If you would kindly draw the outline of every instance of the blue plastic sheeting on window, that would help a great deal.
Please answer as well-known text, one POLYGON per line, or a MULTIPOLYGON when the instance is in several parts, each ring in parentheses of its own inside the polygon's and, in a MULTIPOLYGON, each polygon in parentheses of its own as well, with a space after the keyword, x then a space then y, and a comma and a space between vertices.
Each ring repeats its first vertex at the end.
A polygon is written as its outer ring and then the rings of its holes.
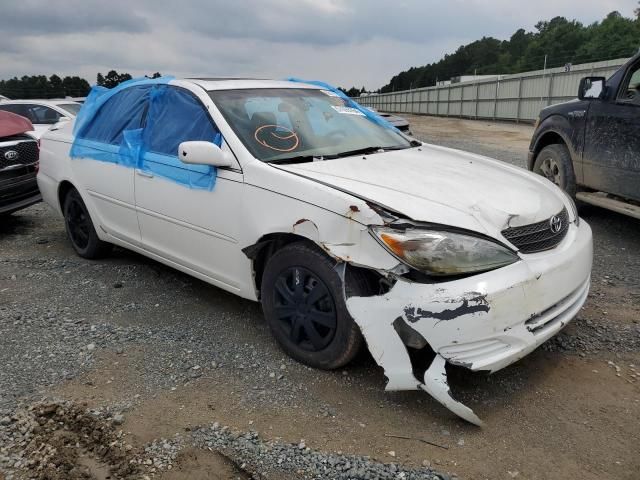
POLYGON ((71 158, 88 158, 152 172, 159 176, 193 188, 212 190, 217 174, 214 166, 184 164, 177 157, 178 146, 182 141, 199 140, 210 141, 221 147, 222 136, 202 104, 195 96, 187 90, 167 85, 174 77, 161 77, 157 79, 138 79, 125 82, 110 90, 102 87, 94 87, 78 115, 74 129, 75 138, 70 151, 71 158))
POLYGON ((188 91, 168 86, 157 86, 151 92, 147 119, 142 135, 142 144, 144 149, 141 168, 190 187, 211 190, 214 186, 217 172, 214 166, 185 164, 177 158, 179 144, 186 141, 210 141, 221 147, 222 136, 199 100, 188 91))
POLYGON ((305 83, 321 87, 322 89, 330 91, 336 94, 346 102, 346 106, 357 109, 373 122, 379 125, 397 132, 403 133, 389 122, 371 110, 363 107, 349 97, 340 90, 325 82, 312 80, 305 80, 293 77, 290 77, 286 79, 292 82, 305 83))
MULTIPOLYGON (((216 143, 216 135, 220 133, 215 126, 208 113, 197 98, 186 90, 164 86, 159 86, 152 91, 148 117, 143 135, 143 142, 147 151, 172 155, 176 155, 179 144, 185 141, 202 140, 216 143)), ((221 138, 217 138, 217 145, 221 147, 221 138)))
POLYGON ((88 96, 82 106, 76 118, 74 126, 74 135, 81 134, 86 124, 93 121, 97 113, 108 100, 120 92, 133 86, 156 85, 167 84, 175 77, 169 76, 164 76, 155 79, 151 79, 144 77, 126 81, 111 89, 100 86, 93 86, 88 96))
POLYGON ((162 77, 155 79, 135 79, 124 82, 112 89, 99 86, 94 86, 78 114, 74 126, 74 140, 70 152, 71 158, 89 158, 135 168, 139 165, 142 138, 141 133, 143 115, 148 107, 151 89, 155 86, 167 84, 174 77, 162 77))
POLYGON ((143 170, 171 180, 194 189, 199 189, 212 190, 215 184, 216 176, 216 168, 212 166, 191 164, 191 165, 182 163, 177 157, 150 152, 145 152, 143 162, 143 170))

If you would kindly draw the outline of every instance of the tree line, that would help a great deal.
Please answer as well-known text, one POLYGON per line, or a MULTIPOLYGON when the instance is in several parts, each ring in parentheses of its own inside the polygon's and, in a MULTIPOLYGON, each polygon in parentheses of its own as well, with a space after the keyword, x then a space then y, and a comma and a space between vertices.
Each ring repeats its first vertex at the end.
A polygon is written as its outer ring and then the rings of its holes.
MULTIPOLYGON (((0 94, 12 99, 46 99, 72 97, 84 97, 88 95, 91 85, 84 79, 77 76, 66 76, 62 78, 55 74, 49 77, 42 75, 23 76, 19 78, 15 77, 7 80, 0 80, 0 94)), ((129 73, 120 73, 111 69, 106 75, 98 72, 96 80, 97 85, 112 88, 127 80, 133 79, 129 73)), ((153 75, 147 76, 149 78, 157 78, 162 75, 156 71, 153 75)))
MULTIPOLYGON (((502 41, 490 36, 459 47, 454 53, 446 55, 437 62, 418 67, 413 67, 396 75, 377 92, 382 93, 436 85, 438 81, 447 80, 460 75, 509 74, 554 67, 633 56, 640 46, 640 8, 635 10, 635 18, 626 18, 616 11, 610 13, 602 21, 587 25, 561 17, 556 17, 548 21, 541 21, 536 24, 534 33, 519 29, 507 40, 502 41)), ((355 88, 347 91, 354 93, 359 89, 355 88)))

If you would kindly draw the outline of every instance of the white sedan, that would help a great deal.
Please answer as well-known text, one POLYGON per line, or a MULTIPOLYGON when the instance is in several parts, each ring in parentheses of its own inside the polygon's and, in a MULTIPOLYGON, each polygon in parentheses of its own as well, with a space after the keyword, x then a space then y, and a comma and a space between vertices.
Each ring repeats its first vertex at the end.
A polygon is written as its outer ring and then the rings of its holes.
POLYGON ((81 107, 81 103, 70 100, 11 100, 8 99, 0 101, 0 110, 17 114, 29 119, 35 128, 31 133, 34 137, 39 138, 47 131, 59 122, 70 121, 74 119, 81 107))
POLYGON ((131 249, 245 298, 261 302, 267 323, 286 353, 312 367, 332 369, 346 365, 366 342, 376 362, 384 368, 389 390, 424 390, 464 419, 480 425, 480 418, 450 395, 444 366, 448 363, 491 373, 521 358, 562 329, 576 315, 588 296, 592 258, 592 239, 590 227, 578 217, 572 200, 547 179, 489 158, 411 140, 375 115, 325 85, 291 81, 159 79, 128 82, 112 90, 92 92, 75 122, 43 136, 38 183, 45 201, 64 217, 69 240, 80 257, 97 258, 108 253, 112 244, 131 249))

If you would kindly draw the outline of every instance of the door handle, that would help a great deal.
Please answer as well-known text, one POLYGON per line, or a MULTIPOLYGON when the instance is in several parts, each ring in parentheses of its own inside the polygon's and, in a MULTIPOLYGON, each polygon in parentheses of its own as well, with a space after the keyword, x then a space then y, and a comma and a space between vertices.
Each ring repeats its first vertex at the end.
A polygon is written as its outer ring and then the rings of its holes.
POLYGON ((153 173, 146 171, 138 169, 137 172, 137 174, 143 177, 149 178, 153 178, 153 173))

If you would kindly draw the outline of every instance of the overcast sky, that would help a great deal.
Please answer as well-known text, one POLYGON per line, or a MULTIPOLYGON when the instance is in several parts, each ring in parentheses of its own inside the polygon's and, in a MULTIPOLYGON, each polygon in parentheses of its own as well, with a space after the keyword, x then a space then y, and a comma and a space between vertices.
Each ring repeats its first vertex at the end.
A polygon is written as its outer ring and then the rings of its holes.
POLYGON ((129 72, 134 76, 157 71, 178 76, 250 76, 276 78, 291 76, 323 80, 347 87, 354 85, 377 89, 401 70, 435 61, 461 45, 485 36, 507 38, 520 27, 532 31, 538 20, 561 15, 587 23, 602 19, 610 11, 616 10, 631 17, 638 0, 387 0, 96 0, 68 0, 55 2, 38 0, 3 0, 0 10, 0 78, 33 74, 81 75, 93 85, 97 71, 105 73, 110 69, 129 72))

